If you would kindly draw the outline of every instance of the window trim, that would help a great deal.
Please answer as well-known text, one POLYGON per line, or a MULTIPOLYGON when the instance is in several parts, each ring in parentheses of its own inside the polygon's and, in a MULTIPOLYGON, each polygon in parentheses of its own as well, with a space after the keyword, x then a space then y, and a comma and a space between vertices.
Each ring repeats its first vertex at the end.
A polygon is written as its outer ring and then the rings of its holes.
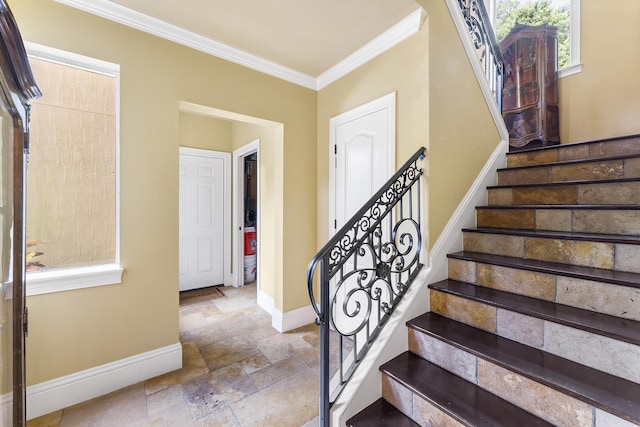
POLYGON ((115 158, 116 162, 115 167, 116 172, 115 183, 115 259, 113 263, 57 269, 26 273, 26 295, 31 296, 121 283, 124 269, 120 264, 120 125, 120 66, 117 64, 30 42, 24 41, 28 57, 47 61, 109 76, 115 78, 115 88, 116 92, 115 105, 115 158))
MULTIPOLYGON (((581 0, 570 0, 570 62, 569 66, 558 70, 558 79, 579 73, 582 71, 582 65, 580 61, 580 35, 581 31, 580 27, 581 21, 581 0)), ((491 21, 495 29, 496 13, 497 13, 496 0, 484 0, 491 19, 491 21)))

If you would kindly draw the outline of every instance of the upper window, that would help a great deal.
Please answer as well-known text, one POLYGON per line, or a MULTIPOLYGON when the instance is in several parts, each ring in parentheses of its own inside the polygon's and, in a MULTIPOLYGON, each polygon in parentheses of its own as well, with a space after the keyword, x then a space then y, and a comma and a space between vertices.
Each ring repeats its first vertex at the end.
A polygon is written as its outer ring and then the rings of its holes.
POLYGON ((558 27, 558 64, 560 71, 560 76, 571 74, 580 71, 580 50, 579 46, 580 34, 580 0, 486 0, 490 15, 494 17, 494 26, 496 30, 496 36, 499 42, 507 35, 514 26, 516 22, 525 25, 533 25, 550 24, 558 27))
POLYGON ((75 288, 120 282, 120 276, 96 280, 96 271, 122 272, 119 266, 118 169, 118 66, 60 51, 27 44, 34 76, 43 94, 42 98, 31 102, 30 149, 27 177, 27 292, 33 294, 32 284, 46 282, 74 277, 75 288), (92 277, 87 283, 83 283, 82 275, 92 277))

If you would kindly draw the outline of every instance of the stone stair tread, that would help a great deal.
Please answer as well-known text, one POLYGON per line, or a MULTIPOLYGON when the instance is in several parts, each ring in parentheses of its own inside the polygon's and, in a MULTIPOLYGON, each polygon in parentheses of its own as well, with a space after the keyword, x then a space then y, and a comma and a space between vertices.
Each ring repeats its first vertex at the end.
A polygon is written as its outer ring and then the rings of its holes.
POLYGON ((380 367, 381 371, 402 384, 416 394, 463 424, 470 426, 531 426, 529 427, 553 425, 465 380, 433 364, 410 352, 405 352, 380 367))
POLYGON ((476 206, 476 209, 562 209, 571 210, 569 209, 578 210, 640 210, 640 205, 610 204, 595 205, 591 204, 534 204, 530 205, 520 204, 518 205, 490 205, 476 206))
POLYGON ((535 183, 519 184, 509 184, 503 185, 487 186, 487 190, 495 189, 518 188, 548 187, 579 185, 600 184, 610 184, 619 183, 636 182, 640 181, 640 178, 614 178, 610 179, 597 179, 569 181, 559 181, 535 183))
POLYGON ((631 287, 640 288, 640 274, 636 273, 580 266, 571 264, 566 264, 496 255, 484 253, 467 251, 462 251, 454 253, 448 254, 449 258, 475 262, 544 273, 559 275, 581 279, 596 281, 631 287))
POLYGON ((351 418, 347 422, 347 426, 352 427, 386 427, 390 426, 399 427, 419 427, 419 424, 416 423, 385 400, 381 398, 351 418))
POLYGON ((586 402, 633 423, 640 423, 640 384, 629 381, 543 351, 452 320, 432 312, 428 312, 407 322, 407 326, 503 367, 573 397, 586 402))
POLYGON ((499 168, 496 170, 500 172, 522 170, 526 170, 534 168, 557 167, 555 166, 573 165, 587 163, 596 163, 630 159, 639 158, 640 154, 634 154, 630 155, 626 155, 595 158, 571 160, 566 160, 550 163, 539 164, 518 166, 499 168))
POLYGON ((620 243, 629 244, 640 244, 640 238, 639 236, 586 233, 555 231, 530 230, 501 228, 478 227, 474 228, 464 228, 462 232, 471 232, 493 234, 498 234, 520 236, 545 238, 567 240, 576 240, 600 242, 620 243))
POLYGON ((550 321, 633 344, 640 345, 640 322, 609 315, 521 295, 448 279, 429 285, 432 289, 469 299, 530 316, 550 321))

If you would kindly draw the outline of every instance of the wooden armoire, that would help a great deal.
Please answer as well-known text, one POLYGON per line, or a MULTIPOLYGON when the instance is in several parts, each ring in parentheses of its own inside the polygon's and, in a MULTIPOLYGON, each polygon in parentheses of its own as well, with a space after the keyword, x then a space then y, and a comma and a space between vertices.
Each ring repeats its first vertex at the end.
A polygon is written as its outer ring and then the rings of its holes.
POLYGON ((33 77, 23 43, 14 18, 5 0, 0 0, 0 206, 0 426, 22 427, 26 425, 25 345, 27 318, 25 303, 25 235, 26 171, 28 147, 29 101, 41 95, 33 77))
POLYGON ((560 143, 559 130, 557 76, 558 62, 557 58, 558 34, 557 27, 545 24, 537 26, 528 26, 517 24, 499 45, 504 59, 504 79, 502 95, 502 112, 509 134, 510 151, 535 145, 542 146, 560 143))

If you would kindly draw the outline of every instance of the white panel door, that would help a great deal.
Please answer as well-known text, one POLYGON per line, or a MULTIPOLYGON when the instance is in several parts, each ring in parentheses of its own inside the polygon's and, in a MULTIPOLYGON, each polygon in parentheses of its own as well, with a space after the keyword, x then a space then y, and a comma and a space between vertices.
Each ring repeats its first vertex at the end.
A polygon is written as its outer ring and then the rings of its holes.
POLYGON ((222 158, 180 154, 179 223, 179 237, 180 241, 179 256, 179 287, 181 291, 216 285, 224 283, 224 226, 225 198, 224 191, 225 165, 222 158))
POLYGON ((337 117, 332 120, 331 131, 333 135, 334 167, 334 222, 333 227, 334 232, 353 216, 388 179, 394 173, 395 153, 395 94, 391 94, 337 117))
POLYGON ((389 176, 387 169, 387 152, 386 111, 380 110, 345 123, 336 128, 336 213, 337 227, 339 228, 357 212, 381 186, 385 183, 389 176))

